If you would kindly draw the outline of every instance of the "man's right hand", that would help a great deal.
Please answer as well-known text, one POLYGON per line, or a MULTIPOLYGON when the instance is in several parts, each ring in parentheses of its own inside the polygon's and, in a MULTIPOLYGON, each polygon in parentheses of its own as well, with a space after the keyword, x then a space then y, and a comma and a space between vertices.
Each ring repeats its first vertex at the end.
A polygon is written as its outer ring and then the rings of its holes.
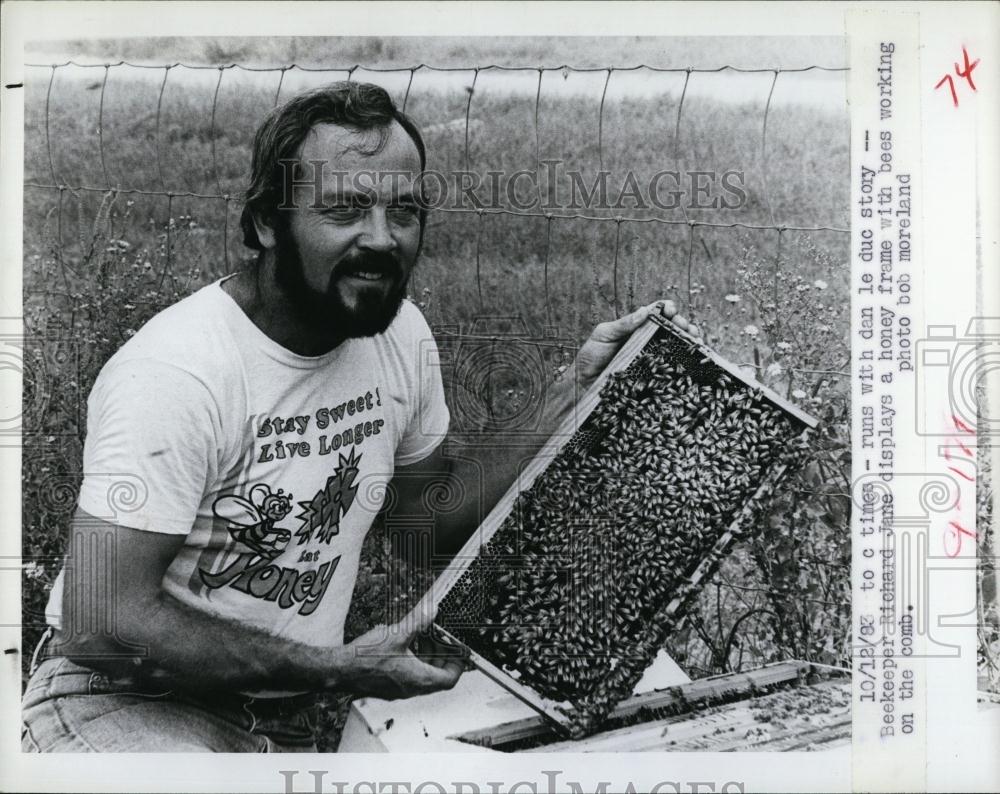
POLYGON ((429 628, 434 617, 415 610, 397 625, 377 627, 350 644, 330 649, 307 645, 189 607, 162 590, 163 576, 183 543, 182 535, 130 529, 78 512, 72 526, 71 552, 67 557, 62 616, 63 629, 48 649, 111 676, 125 675, 155 678, 156 684, 198 692, 274 690, 287 691, 343 691, 389 699, 421 694, 454 686, 465 664, 459 649, 428 648, 425 638, 415 655, 409 646, 429 628), (89 549, 114 550, 100 565, 89 549))
POLYGON ((382 625, 377 626, 345 646, 344 670, 341 674, 340 687, 360 696, 370 696, 388 700, 404 698, 453 688, 465 667, 465 655, 460 649, 435 643, 433 655, 423 658, 413 651, 412 646, 430 630, 435 616, 421 603, 400 622, 390 626, 382 625))

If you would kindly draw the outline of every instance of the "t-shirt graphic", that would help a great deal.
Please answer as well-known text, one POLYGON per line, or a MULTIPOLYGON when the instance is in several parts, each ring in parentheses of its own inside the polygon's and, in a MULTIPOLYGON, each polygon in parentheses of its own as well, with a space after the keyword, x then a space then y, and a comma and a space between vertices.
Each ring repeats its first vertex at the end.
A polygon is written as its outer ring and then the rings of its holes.
POLYGON ((250 489, 249 500, 233 494, 227 494, 216 499, 212 506, 214 516, 230 521, 229 532, 235 541, 242 544, 258 555, 272 559, 283 550, 291 536, 287 530, 276 527, 275 522, 284 518, 292 509, 290 501, 292 496, 280 489, 274 494, 266 484, 257 484, 250 489))
MULTIPOLYGON (((275 525, 292 511, 291 496, 280 489, 273 493, 267 484, 256 484, 250 489, 249 500, 229 493, 219 497, 212 506, 214 516, 228 521, 231 539, 250 550, 221 571, 214 573, 199 568, 201 580, 210 589, 230 586, 250 596, 276 602, 283 609, 297 607, 299 615, 311 615, 320 604, 341 558, 337 556, 321 564, 316 571, 274 566, 270 563, 285 551, 292 537, 290 530, 275 525)), ((340 455, 338 467, 311 500, 301 502, 300 525, 295 534, 299 545, 309 542, 314 536, 318 542, 328 544, 339 531, 340 520, 349 511, 357 492, 356 480, 363 453, 357 454, 353 446, 348 456, 340 455)), ((318 558, 318 551, 299 555, 299 562, 311 562, 318 558)))
POLYGON ((328 543, 339 530, 340 519, 349 509, 355 498, 357 487, 354 483, 358 475, 361 456, 356 456, 353 446, 349 457, 340 456, 338 467, 334 475, 329 477, 324 488, 319 491, 310 501, 299 503, 304 510, 298 515, 302 520, 302 525, 295 534, 300 544, 309 541, 315 532, 318 539, 328 543))
MULTIPOLYGON (((126 343, 104 366, 89 397, 80 508, 87 514, 136 530, 182 535, 184 541, 161 581, 163 592, 195 610, 320 649, 341 645, 365 536, 380 508, 396 468, 425 459, 443 439, 449 423, 436 347, 426 322, 414 303, 405 300, 389 328, 378 336, 347 340, 328 353, 313 358, 295 354, 266 337, 216 281, 157 315, 126 343), (112 492, 124 475, 134 486, 135 497, 126 509, 109 507, 112 492)), ((49 620, 58 626, 61 587, 55 587, 49 603, 49 620)))

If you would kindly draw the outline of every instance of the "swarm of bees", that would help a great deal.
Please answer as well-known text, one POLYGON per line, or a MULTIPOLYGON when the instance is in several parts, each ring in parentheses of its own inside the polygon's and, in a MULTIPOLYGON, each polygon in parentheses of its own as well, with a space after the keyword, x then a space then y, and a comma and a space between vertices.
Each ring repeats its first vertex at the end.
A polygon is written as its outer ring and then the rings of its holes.
POLYGON ((595 409, 548 467, 518 497, 509 516, 439 605, 438 622, 472 649, 544 697, 572 704, 570 727, 575 736, 591 732, 616 704, 627 697, 671 632, 679 628, 685 608, 726 550, 718 544, 725 533, 753 532, 752 516, 766 497, 768 476, 776 467, 787 468, 805 448, 802 424, 762 394, 707 360, 688 341, 661 328, 626 369, 608 376, 595 409))

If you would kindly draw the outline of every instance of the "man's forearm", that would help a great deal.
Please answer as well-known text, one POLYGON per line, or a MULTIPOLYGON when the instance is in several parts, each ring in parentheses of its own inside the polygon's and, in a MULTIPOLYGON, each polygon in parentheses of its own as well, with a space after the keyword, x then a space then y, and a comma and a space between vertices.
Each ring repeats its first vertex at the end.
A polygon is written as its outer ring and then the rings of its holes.
POLYGON ((346 685, 354 673, 349 650, 343 647, 319 649, 269 635, 265 632, 203 613, 182 604, 168 594, 162 594, 143 606, 129 605, 124 618, 119 617, 117 629, 120 642, 143 649, 144 655, 126 658, 123 645, 113 645, 107 639, 75 640, 66 643, 60 651, 74 660, 113 675, 135 674, 156 682, 193 690, 225 689, 233 691, 267 689, 286 691, 315 691, 346 685))

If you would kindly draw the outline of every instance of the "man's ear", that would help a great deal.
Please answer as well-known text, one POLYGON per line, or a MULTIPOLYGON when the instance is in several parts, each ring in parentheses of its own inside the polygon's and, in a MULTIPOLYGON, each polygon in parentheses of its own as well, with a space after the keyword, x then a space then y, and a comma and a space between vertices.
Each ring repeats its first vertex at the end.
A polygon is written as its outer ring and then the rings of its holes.
POLYGON ((263 248, 269 250, 274 248, 276 244, 276 238, 273 226, 273 220, 266 219, 258 213, 251 213, 252 220, 259 241, 263 248))

